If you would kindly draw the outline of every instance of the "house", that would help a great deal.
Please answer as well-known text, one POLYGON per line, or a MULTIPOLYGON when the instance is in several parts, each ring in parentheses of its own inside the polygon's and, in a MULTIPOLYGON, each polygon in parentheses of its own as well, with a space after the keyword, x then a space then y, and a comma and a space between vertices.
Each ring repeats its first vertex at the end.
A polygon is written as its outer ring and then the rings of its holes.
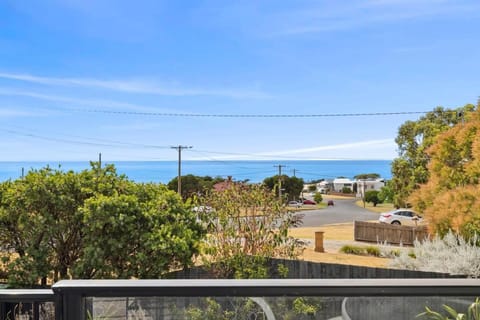
POLYGON ((333 181, 331 180, 325 180, 318 183, 317 184, 317 191, 321 193, 327 193, 328 191, 333 189, 333 181))
POLYGON ((341 191, 345 188, 349 188, 352 192, 353 191, 353 187, 354 181, 348 178, 337 178, 333 180, 333 190, 336 192, 343 192, 341 191))
POLYGON ((386 185, 385 179, 381 178, 376 178, 378 179, 364 179, 356 180, 355 182, 357 185, 357 192, 356 196, 358 197, 362 197, 366 191, 375 190, 380 191, 382 187, 386 185))

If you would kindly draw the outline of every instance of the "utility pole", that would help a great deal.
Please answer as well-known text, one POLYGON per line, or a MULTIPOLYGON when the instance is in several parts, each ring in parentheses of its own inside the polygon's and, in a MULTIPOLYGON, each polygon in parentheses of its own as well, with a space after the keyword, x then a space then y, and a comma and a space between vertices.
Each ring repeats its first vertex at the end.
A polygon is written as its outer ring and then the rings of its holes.
POLYGON ((282 195, 282 186, 281 181, 282 171, 282 167, 287 167, 284 165, 274 165, 274 167, 278 167, 279 172, 278 173, 278 177, 279 193, 279 198, 281 201, 282 195))
POLYGON ((296 177, 296 170, 294 167, 293 172, 293 176, 296 177))
POLYGON ((177 190, 178 193, 181 197, 181 153, 183 149, 189 149, 193 147, 191 146, 185 146, 179 145, 177 146, 171 146, 172 149, 176 149, 178 152, 178 176, 177 181, 178 179, 177 190))

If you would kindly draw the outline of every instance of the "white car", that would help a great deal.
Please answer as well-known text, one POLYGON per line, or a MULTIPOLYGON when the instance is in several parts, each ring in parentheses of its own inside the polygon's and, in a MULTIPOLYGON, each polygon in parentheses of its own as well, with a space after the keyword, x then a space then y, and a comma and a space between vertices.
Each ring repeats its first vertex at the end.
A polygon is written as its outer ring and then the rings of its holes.
POLYGON ((386 223, 394 225, 400 225, 415 226, 420 225, 423 221, 422 217, 412 210, 408 209, 399 209, 388 212, 380 214, 379 221, 381 223, 386 223))
POLYGON ((298 201, 290 201, 288 204, 288 206, 294 207, 298 208, 303 206, 303 203, 298 201))

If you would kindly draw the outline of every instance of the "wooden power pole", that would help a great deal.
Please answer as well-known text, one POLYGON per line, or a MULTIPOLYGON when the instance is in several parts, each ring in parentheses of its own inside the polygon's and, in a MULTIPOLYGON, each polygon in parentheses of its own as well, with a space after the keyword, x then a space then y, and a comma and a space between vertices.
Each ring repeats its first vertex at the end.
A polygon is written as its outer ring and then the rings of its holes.
POLYGON ((192 148, 192 146, 185 146, 180 145, 176 146, 173 146, 170 148, 175 149, 178 151, 178 166, 177 191, 180 196, 181 196, 181 156, 182 150, 192 148))

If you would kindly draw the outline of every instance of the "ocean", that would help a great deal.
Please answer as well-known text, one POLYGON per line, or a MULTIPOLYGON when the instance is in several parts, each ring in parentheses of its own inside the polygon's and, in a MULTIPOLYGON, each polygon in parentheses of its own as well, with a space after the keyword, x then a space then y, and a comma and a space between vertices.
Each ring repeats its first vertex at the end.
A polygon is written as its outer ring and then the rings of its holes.
MULTIPOLYGON (((343 177, 352 178, 356 175, 364 173, 378 173, 382 178, 391 179, 390 160, 272 160, 267 161, 182 161, 181 169, 183 175, 191 174, 201 176, 221 177, 226 178, 230 176, 236 181, 260 182, 267 177, 273 176, 279 173, 279 166, 281 166, 282 174, 303 178, 305 182, 320 179, 333 179, 337 177, 343 177)), ((125 174, 128 178, 137 182, 146 182, 167 183, 178 175, 178 161, 117 161, 107 163, 114 164, 118 173, 125 174)), ((80 171, 90 168, 88 161, 79 161, 75 162, 69 161, 62 162, 56 161, 49 162, 0 162, 0 181, 13 180, 20 178, 23 170, 24 174, 33 169, 39 169, 48 165, 53 168, 60 168, 65 171, 69 170, 80 171)))

